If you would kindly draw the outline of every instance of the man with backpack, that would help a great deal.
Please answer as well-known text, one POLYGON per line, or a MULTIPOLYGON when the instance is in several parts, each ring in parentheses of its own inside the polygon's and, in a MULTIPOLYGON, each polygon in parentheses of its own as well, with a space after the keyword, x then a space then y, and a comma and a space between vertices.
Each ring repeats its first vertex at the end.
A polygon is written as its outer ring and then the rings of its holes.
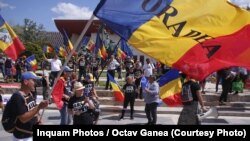
POLYGON ((201 89, 199 85, 196 81, 192 79, 188 76, 185 75, 181 75, 185 77, 186 81, 185 80, 182 86, 181 99, 183 104, 183 108, 181 112, 180 116, 178 120, 178 125, 199 125, 200 123, 200 122, 197 115, 199 112, 199 103, 200 105, 202 110, 205 111, 206 111, 202 97, 201 93, 201 89))
POLYGON ((40 117, 38 115, 40 109, 45 109, 48 105, 48 101, 45 100, 40 102, 39 105, 37 105, 30 91, 34 91, 35 83, 35 81, 38 77, 32 72, 24 72, 21 77, 21 86, 20 90, 16 92, 12 95, 5 108, 2 119, 2 124, 6 132, 13 133, 13 141, 32 141, 33 130, 32 129, 33 125, 38 124, 39 122, 40 117))

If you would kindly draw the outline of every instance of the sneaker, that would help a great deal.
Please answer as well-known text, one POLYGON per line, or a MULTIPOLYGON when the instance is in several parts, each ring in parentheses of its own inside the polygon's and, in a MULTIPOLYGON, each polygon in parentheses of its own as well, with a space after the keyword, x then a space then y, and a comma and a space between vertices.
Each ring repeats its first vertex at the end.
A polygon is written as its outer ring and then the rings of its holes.
POLYGON ((119 121, 125 118, 122 116, 120 117, 119 117, 118 121, 119 119, 119 121))

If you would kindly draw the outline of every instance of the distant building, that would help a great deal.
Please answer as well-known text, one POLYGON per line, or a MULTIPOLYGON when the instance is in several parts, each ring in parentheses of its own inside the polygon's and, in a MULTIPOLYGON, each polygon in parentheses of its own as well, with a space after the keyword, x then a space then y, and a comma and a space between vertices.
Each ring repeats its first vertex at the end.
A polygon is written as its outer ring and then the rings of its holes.
MULTIPOLYGON (((88 20, 60 20, 56 19, 54 21, 57 28, 62 34, 64 29, 65 31, 71 40, 73 44, 75 43, 86 25, 87 25, 88 20)), ((100 20, 93 20, 85 35, 86 36, 90 37, 94 42, 96 39, 97 32, 102 23, 100 20)), ((150 58, 150 57, 138 51, 133 48, 131 48, 132 52, 133 50, 134 58, 138 59, 142 62, 144 63, 146 59, 146 58, 150 58)), ((120 37, 112 32, 110 29, 106 29, 109 34, 109 38, 116 43, 119 41, 120 37)), ((51 38, 55 39, 58 37, 53 37, 51 38)), ((154 59, 151 58, 151 59, 151 60, 155 62, 154 59)), ((55 35, 58 36, 60 35, 55 35)))

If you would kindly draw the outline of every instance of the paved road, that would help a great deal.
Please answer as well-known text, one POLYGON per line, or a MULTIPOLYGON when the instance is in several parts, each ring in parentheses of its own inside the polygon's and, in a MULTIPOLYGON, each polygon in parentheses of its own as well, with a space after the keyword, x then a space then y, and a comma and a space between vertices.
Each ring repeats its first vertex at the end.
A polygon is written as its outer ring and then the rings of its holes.
MULTIPOLYGON (((98 123, 100 125, 142 125, 146 123, 147 121, 144 113, 140 113, 136 114, 134 120, 129 120, 129 115, 125 116, 125 119, 120 121, 117 120, 120 114, 116 113, 103 113, 100 117, 100 119, 98 123)), ((224 117, 220 117, 217 119, 209 118, 203 121, 202 124, 205 125, 240 125, 238 124, 246 125, 250 125, 250 121, 249 117, 233 117, 228 116, 224 117)), ((58 125, 60 121, 59 116, 59 112, 56 110, 46 110, 43 118, 44 124, 49 125, 58 125)), ((161 125, 176 125, 179 115, 173 114, 158 114, 158 119, 157 123, 161 125)), ((0 141, 11 141, 11 137, 12 135, 8 133, 3 130, 2 125, 0 125, 0 141)), ((0 112, 0 120, 2 116, 2 112, 0 112)))

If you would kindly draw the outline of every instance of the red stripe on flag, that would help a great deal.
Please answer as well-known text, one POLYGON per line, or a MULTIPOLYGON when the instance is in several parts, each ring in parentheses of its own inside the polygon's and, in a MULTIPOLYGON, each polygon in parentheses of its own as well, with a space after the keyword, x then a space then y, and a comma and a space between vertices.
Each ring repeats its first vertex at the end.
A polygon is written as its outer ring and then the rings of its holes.
POLYGON ((188 51, 180 60, 176 62, 173 66, 179 70, 181 70, 188 75, 198 80, 202 80, 212 72, 214 72, 223 68, 234 66, 242 66, 250 68, 250 48, 249 50, 250 44, 250 39, 249 41, 250 33, 250 25, 246 25, 246 26, 237 32, 227 36, 218 37, 214 39, 207 40, 201 43, 197 44, 188 51))
POLYGON ((182 105, 181 96, 180 98, 180 93, 176 93, 176 94, 169 96, 161 100, 165 103, 165 104, 171 107, 180 106, 182 105))
POLYGON ((115 97, 115 101, 123 102, 124 100, 124 96, 122 92, 120 91, 113 91, 114 97, 115 97))
POLYGON ((20 38, 15 38, 14 40, 13 38, 13 43, 4 50, 4 53, 12 59, 15 60, 17 59, 18 55, 19 54, 23 51, 25 50, 25 49, 22 43, 19 39, 20 38))

